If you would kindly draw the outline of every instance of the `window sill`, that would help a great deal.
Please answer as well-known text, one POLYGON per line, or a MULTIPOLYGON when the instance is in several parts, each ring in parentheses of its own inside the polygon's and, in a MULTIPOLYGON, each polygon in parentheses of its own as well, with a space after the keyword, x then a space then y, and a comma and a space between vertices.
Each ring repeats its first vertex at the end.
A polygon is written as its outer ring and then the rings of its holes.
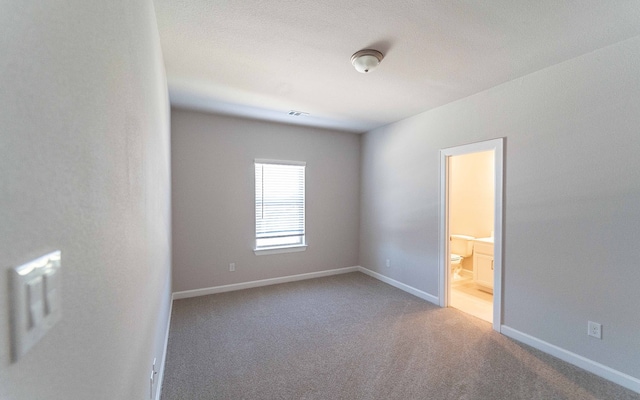
POLYGON ((274 247, 255 249, 254 250, 255 255, 265 255, 285 253, 300 252, 305 251, 308 245, 296 245, 294 246, 278 247, 274 247))

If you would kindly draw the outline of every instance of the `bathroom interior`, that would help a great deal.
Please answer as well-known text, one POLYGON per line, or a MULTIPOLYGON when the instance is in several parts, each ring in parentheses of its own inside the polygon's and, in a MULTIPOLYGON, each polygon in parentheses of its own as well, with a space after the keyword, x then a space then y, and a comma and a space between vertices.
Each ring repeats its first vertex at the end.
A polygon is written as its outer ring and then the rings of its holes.
POLYGON ((494 239, 494 150, 448 157, 448 210, 450 275, 448 280, 449 288, 449 306, 453 307, 491 323, 493 319, 493 305, 494 239))

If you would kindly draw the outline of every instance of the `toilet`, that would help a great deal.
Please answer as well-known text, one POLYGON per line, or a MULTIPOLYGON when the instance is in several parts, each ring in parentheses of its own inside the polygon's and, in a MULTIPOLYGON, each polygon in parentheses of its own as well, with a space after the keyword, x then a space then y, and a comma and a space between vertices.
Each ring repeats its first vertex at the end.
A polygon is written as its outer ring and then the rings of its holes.
POLYGON ((466 235, 452 234, 450 237, 450 258, 451 270, 454 275, 454 279, 461 279, 462 261, 465 257, 471 256, 473 252, 474 237, 466 235))

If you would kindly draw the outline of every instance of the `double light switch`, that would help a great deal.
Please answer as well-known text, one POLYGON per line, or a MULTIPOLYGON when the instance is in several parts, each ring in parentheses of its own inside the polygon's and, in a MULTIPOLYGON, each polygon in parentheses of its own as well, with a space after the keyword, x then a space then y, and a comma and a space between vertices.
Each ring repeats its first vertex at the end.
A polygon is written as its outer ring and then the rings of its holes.
POLYGON ((61 319, 60 281, 61 251, 55 251, 10 270, 11 304, 12 361, 16 361, 21 357, 34 345, 61 319))

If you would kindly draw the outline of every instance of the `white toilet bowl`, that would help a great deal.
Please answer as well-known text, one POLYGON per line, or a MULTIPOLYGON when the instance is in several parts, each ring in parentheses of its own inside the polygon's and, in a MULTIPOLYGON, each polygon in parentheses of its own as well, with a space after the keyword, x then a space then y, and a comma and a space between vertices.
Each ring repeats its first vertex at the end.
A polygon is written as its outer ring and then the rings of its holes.
POLYGON ((462 269, 462 260, 464 259, 462 256, 455 254, 452 253, 450 259, 451 270, 453 274, 454 280, 458 280, 463 278, 462 277, 460 273, 462 269))
POLYGON ((462 271, 462 262, 464 258, 473 255, 473 236, 454 234, 450 236, 450 259, 451 271, 455 280, 459 280, 462 279, 461 273, 462 271))

